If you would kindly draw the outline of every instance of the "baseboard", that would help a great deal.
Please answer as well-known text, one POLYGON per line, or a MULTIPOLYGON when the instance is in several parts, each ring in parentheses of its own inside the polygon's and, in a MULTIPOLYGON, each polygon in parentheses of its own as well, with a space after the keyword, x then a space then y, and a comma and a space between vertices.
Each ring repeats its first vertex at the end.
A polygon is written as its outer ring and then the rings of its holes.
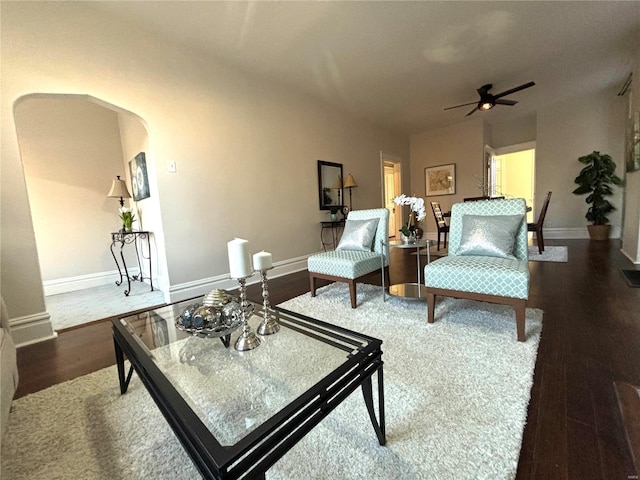
POLYGON ((16 347, 20 347, 56 338, 57 334, 53 329, 51 321, 50 314, 46 312, 42 312, 26 316, 14 318, 9 320, 12 336, 16 347))
MULTIPOLYGON (((204 295, 213 289, 234 289, 238 287, 238 282, 234 279, 230 279, 228 273, 212 277, 210 277, 175 285, 169 287, 168 292, 170 298, 169 302, 173 302, 180 301, 195 297, 204 295)), ((275 278, 307 269, 307 263, 308 255, 274 263, 274 268, 268 272, 268 278, 275 278)), ((260 275, 255 275, 246 280, 248 285, 260 282, 260 275)))
MULTIPOLYGON (((100 272, 89 274, 71 277, 49 280, 43 282, 45 296, 54 295, 107 285, 112 285, 121 278, 117 270, 112 271, 100 272)), ((130 276, 139 274, 139 268, 137 267, 129 269, 130 276)))
MULTIPOLYGON (((565 227, 558 227, 544 228, 543 231, 545 240, 548 239, 589 239, 589 235, 587 227, 575 227, 571 228, 565 227)), ((619 226, 612 226, 610 232, 609 238, 614 239, 620 238, 621 234, 621 230, 619 226)), ((426 238, 437 241, 437 232, 435 233, 427 233, 426 238)), ((535 232, 531 234, 535 239, 535 232)))

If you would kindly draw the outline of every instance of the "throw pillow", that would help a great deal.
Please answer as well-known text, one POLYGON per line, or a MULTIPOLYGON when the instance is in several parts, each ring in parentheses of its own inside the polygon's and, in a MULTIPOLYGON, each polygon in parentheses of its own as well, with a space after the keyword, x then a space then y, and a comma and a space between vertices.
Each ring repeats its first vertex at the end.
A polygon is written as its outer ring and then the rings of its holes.
POLYGON ((378 218, 363 220, 346 220, 345 227, 340 241, 335 250, 346 250, 371 251, 379 221, 378 218))
POLYGON ((462 229, 460 245, 455 255, 473 255, 488 256, 514 259, 513 250, 517 232, 521 224, 523 215, 515 215, 485 216, 467 215, 462 215, 462 229))

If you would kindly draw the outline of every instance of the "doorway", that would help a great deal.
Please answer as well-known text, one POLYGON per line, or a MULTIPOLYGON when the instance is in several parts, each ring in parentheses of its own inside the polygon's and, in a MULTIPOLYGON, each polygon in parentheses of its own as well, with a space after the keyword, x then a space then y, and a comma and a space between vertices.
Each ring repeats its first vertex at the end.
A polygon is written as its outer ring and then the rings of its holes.
POLYGON ((535 142, 528 143, 499 148, 491 152, 490 159, 488 163, 488 175, 489 195, 494 196, 503 196, 507 198, 524 198, 528 207, 529 205, 533 209, 527 213, 527 222, 532 223, 534 218, 535 194, 535 142))
POLYGON ((383 179, 382 183, 382 205, 390 211, 389 222, 389 238, 395 238, 398 230, 398 225, 402 225, 402 208, 397 206, 393 201, 393 198, 401 194, 402 186, 402 178, 401 169, 402 165, 401 158, 381 152, 382 175, 383 179))

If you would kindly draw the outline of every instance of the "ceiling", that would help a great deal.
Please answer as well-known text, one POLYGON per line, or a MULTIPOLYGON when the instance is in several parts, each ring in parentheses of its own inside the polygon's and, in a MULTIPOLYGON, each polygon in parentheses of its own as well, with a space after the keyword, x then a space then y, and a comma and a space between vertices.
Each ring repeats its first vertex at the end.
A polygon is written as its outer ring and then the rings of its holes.
POLYGON ((631 71, 633 56, 637 57, 640 43, 640 1, 571 2, 557 1, 479 2, 383 1, 347 2, 210 2, 167 1, 159 2, 116 1, 93 3, 94 8, 137 22, 199 53, 231 64, 253 75, 279 82, 287 87, 312 95, 384 128, 407 134, 416 133, 460 122, 474 106, 445 111, 445 107, 478 100, 476 88, 492 82, 494 94, 534 80, 536 86, 505 97, 520 102, 515 106, 497 106, 490 111, 473 113, 495 124, 530 114, 545 105, 603 90, 619 91, 631 71))

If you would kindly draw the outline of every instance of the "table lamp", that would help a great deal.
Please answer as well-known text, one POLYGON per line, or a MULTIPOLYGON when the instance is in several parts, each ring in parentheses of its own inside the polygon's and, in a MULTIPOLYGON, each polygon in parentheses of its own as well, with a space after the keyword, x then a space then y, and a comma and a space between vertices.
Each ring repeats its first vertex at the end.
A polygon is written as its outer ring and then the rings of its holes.
POLYGON ((353 176, 349 173, 347 176, 343 186, 349 189, 349 211, 353 210, 352 209, 352 188, 354 188, 358 186, 353 176))
POLYGON ((114 179, 110 190, 107 197, 112 198, 120 198, 120 204, 122 208, 124 205, 124 198, 132 198, 127 188, 125 180, 120 179, 120 177, 118 174, 117 179, 114 179))
POLYGON ((342 179, 341 175, 338 175, 332 187, 332 189, 337 189, 338 193, 338 201, 337 205, 342 207, 341 198, 341 193, 343 186, 342 179))

